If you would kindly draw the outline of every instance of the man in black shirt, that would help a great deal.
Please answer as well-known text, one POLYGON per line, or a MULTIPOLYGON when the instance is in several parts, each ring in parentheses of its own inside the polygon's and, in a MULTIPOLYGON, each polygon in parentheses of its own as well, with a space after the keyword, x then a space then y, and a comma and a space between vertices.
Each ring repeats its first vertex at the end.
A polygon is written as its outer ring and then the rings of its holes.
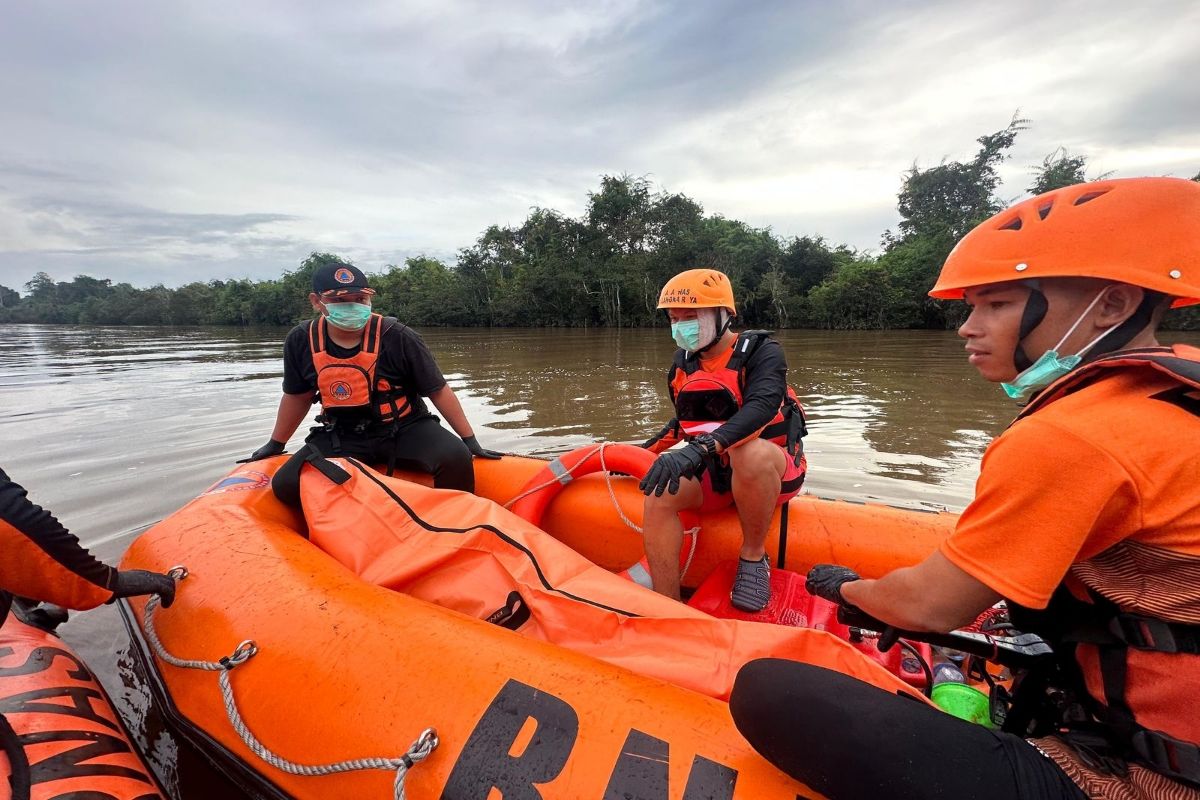
POLYGON ((694 269, 678 274, 663 287, 657 307, 667 309, 678 350, 667 379, 676 416, 646 447, 661 453, 640 485, 646 496, 643 525, 648 567, 654 590, 680 598, 680 552, 684 533, 677 513, 687 509, 714 510, 735 503, 744 535, 731 598, 732 605, 748 613, 762 610, 770 600, 769 560, 764 547, 773 509, 796 495, 802 486, 806 468, 800 437, 805 433, 802 409, 786 381, 787 367, 782 348, 766 331, 733 332, 729 327, 736 312, 733 292, 728 277, 714 269, 694 269), (667 450, 682 438, 687 446, 667 450))
POLYGON ((314 428, 305 441, 326 455, 346 455, 371 463, 380 463, 433 474, 435 487, 474 491, 472 455, 499 459, 500 454, 481 448, 457 398, 419 334, 396 320, 371 313, 372 291, 363 272, 348 264, 330 263, 315 270, 310 302, 320 317, 296 326, 285 340, 283 393, 271 439, 245 460, 252 461, 280 454, 314 402, 322 402, 321 427, 314 428), (427 397, 458 436, 442 428, 423 400, 427 397))

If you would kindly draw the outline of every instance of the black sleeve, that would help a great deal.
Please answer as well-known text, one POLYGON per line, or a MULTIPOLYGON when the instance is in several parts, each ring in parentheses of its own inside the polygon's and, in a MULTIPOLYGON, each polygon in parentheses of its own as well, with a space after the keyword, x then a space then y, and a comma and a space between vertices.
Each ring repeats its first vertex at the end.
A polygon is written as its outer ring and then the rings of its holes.
POLYGON ((419 334, 410 327, 397 325, 400 335, 398 339, 403 350, 404 373, 408 376, 408 386, 419 395, 427 397, 446 385, 446 381, 433 355, 419 334))
POLYGON ((722 446, 728 447, 755 435, 772 420, 779 410, 787 391, 787 366, 782 346, 774 340, 768 338, 760 344, 747 361, 743 405, 729 420, 712 434, 722 446))
POLYGON ((310 346, 308 340, 308 325, 303 323, 290 330, 284 344, 284 370, 282 390, 285 394, 301 394, 316 390, 316 375, 310 346))
POLYGON ((116 571, 98 560, 48 511, 30 501, 24 488, 12 480, 0 469, 0 551, 6 554, 0 565, 0 589, 8 589, 25 596, 78 608, 91 607, 107 599, 115 583, 116 571))

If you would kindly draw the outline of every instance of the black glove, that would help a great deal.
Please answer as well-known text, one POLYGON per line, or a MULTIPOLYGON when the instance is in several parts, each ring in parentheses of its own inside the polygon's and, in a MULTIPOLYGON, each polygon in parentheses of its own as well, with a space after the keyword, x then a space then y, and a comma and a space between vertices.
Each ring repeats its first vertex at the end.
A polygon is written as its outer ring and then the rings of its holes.
POLYGON ((167 575, 144 570, 135 570, 118 571, 116 583, 112 599, 153 594, 159 595, 162 607, 169 607, 173 602, 175 595, 175 580, 167 575))
POLYGON ((678 493, 681 479, 694 477, 704 465, 704 459, 707 453, 703 445, 690 441, 685 447, 664 452, 658 456, 638 486, 646 497, 652 493, 659 498, 665 489, 673 496, 678 493))
POLYGON ((838 565, 820 564, 813 566, 807 575, 805 587, 810 594, 846 607, 855 608, 845 600, 841 591, 842 586, 846 583, 862 579, 857 573, 846 567, 838 565))
POLYGON ((463 437, 463 441, 466 445, 473 456, 489 459, 501 459, 504 454, 483 448, 479 443, 476 437, 473 435, 468 437, 463 437))
POLYGON ((285 452, 285 443, 270 439, 267 443, 256 450, 247 458, 238 460, 236 463, 248 463, 282 454, 285 452))

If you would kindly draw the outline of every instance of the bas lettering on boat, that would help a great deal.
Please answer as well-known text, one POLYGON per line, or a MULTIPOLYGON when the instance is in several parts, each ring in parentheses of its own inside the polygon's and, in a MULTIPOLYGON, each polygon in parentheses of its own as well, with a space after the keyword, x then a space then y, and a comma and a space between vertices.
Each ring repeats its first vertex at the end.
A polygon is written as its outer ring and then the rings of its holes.
MULTIPOLYGON (((117 753, 134 753, 123 737, 119 724, 104 713, 107 703, 102 693, 94 687, 94 678, 86 666, 72 652, 52 646, 38 646, 30 651, 22 664, 0 667, 0 678, 34 675, 54 668, 58 659, 64 659, 71 665, 62 670, 63 678, 81 683, 49 686, 0 696, 0 715, 13 715, 29 713, 62 715, 101 725, 114 731, 113 735, 93 730, 45 730, 22 734, 18 737, 24 747, 53 742, 57 743, 80 742, 78 746, 51 753, 38 761, 30 763, 31 784, 82 777, 103 776, 129 778, 153 785, 141 771, 118 765, 94 763, 94 759, 117 753)), ((0 663, 17 652, 11 647, 0 647, 0 663)), ((145 798, 159 798, 158 792, 146 793, 145 798)), ((99 800, 109 795, 92 793, 99 800)))
MULTIPOLYGON (((442 797, 460 800, 486 800, 496 788, 504 798, 542 798, 536 786, 554 780, 566 766, 579 734, 579 714, 566 701, 546 691, 509 679, 486 709, 465 744, 446 783, 442 797), (536 727, 517 756, 511 752, 531 719, 536 727)), ((608 798, 636 797, 648 800, 667 800, 670 750, 668 742, 633 727, 630 731, 613 765, 603 797, 608 798)), ((732 800, 738 775, 737 770, 698 755, 693 758, 682 800, 732 800)), ((807 800, 798 794, 796 800, 807 800)))

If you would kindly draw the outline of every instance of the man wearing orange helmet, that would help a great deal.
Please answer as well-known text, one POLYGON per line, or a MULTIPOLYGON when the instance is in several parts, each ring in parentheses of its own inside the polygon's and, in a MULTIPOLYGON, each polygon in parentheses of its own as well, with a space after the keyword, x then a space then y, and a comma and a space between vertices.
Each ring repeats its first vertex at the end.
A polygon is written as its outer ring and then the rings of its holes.
POLYGON ((646 497, 644 509, 644 534, 647 559, 654 590, 678 599, 680 595, 679 555, 684 534, 677 512, 690 509, 713 510, 735 503, 743 533, 743 543, 730 601, 749 613, 763 609, 770 599, 769 564, 765 543, 773 509, 799 493, 807 469, 800 440, 804 433, 803 412, 787 381, 787 367, 781 346, 764 331, 734 332, 729 328, 737 310, 729 277, 713 269, 694 269, 676 275, 661 290, 658 308, 667 310, 677 350, 667 380, 676 416, 647 446, 661 454, 639 485, 646 497), (682 448, 667 450, 682 439, 688 443, 682 448))
POLYGON ((1025 404, 1012 425, 991 444, 983 459, 976 494, 950 537, 925 561, 869 581, 840 566, 818 565, 809 573, 809 591, 862 611, 899 630, 944 632, 967 624, 1003 597, 1017 629, 1040 634, 1056 650, 1051 665, 1021 675, 1001 732, 974 725, 817 667, 774 660, 755 661, 738 676, 730 708, 742 733, 775 764, 830 797, 977 797, 1200 798, 1200 717, 1194 706, 1200 673, 1200 348, 1158 345, 1155 330, 1166 307, 1200 303, 1200 184, 1166 177, 1104 181, 1067 187, 1024 201, 977 226, 951 253, 930 295, 965 299, 972 311, 960 329, 972 367, 1025 404))

